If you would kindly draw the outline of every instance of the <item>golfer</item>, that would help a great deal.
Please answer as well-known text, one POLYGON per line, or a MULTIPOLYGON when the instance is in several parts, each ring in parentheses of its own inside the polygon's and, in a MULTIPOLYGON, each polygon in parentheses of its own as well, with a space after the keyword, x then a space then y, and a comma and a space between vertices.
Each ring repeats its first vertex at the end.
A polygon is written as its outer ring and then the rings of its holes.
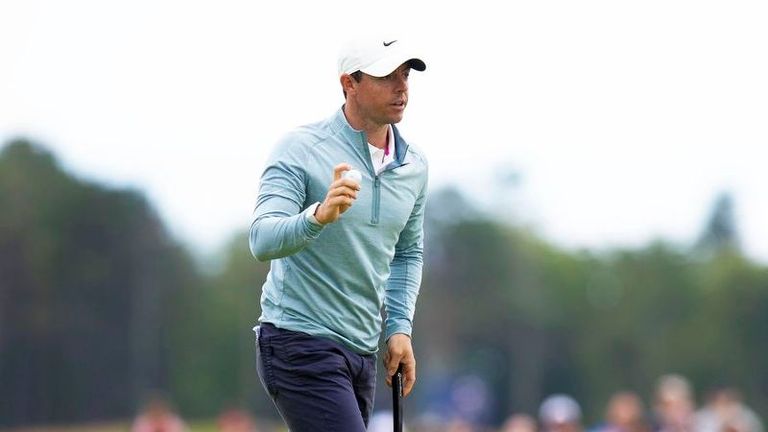
POLYGON ((427 163, 423 154, 400 135, 395 125, 402 120, 408 100, 410 70, 425 71, 425 63, 400 40, 380 39, 354 42, 342 50, 338 62, 338 74, 346 103, 328 119, 292 130, 277 144, 263 172, 249 238, 251 252, 260 261, 271 260, 271 268, 262 289, 260 325, 256 327, 258 373, 261 380, 291 432, 317 431, 364 432, 372 410, 376 377, 376 354, 382 328, 382 305, 387 319, 384 326, 386 349, 383 359, 388 383, 400 364, 404 372, 404 395, 410 393, 416 379, 416 364, 410 336, 422 272, 423 224, 427 186, 427 163))

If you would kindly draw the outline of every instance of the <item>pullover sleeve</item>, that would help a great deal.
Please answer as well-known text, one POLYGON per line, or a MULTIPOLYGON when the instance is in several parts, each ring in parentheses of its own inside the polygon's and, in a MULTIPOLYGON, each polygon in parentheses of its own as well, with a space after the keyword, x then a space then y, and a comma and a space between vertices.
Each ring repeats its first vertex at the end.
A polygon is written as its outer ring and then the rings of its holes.
POLYGON ((425 180, 422 190, 416 201, 411 214, 403 230, 395 247, 395 253, 391 265, 391 272, 386 287, 386 296, 385 301, 386 319, 385 340, 397 332, 411 336, 416 303, 421 283, 423 262, 423 226, 427 184, 425 180))
POLYGON ((310 221, 305 213, 312 207, 302 210, 305 202, 307 183, 305 165, 306 156, 301 150, 301 146, 296 143, 298 137, 288 135, 276 148, 269 160, 261 178, 258 195, 249 234, 249 246, 254 257, 260 261, 266 261, 292 255, 302 250, 313 240, 318 237, 322 229, 322 225, 310 221))

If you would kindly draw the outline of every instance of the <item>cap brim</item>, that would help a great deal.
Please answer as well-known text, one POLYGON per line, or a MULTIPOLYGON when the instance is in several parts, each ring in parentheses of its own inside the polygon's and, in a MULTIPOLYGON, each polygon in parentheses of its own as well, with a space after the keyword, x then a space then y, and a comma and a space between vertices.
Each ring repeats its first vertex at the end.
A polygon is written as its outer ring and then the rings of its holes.
POLYGON ((364 68, 360 69, 363 73, 376 77, 384 77, 390 74, 403 64, 407 63, 413 69, 419 71, 423 71, 426 69, 426 65, 424 61, 415 56, 405 55, 400 55, 398 56, 392 56, 384 58, 364 68))

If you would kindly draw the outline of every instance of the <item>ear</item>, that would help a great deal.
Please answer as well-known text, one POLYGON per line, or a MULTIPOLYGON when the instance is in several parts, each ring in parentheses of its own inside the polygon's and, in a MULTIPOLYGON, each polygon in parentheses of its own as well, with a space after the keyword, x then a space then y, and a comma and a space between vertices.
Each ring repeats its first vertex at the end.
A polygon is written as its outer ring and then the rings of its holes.
POLYGON ((348 94, 354 90, 356 82, 354 80, 349 74, 342 74, 340 77, 340 81, 343 91, 348 94))

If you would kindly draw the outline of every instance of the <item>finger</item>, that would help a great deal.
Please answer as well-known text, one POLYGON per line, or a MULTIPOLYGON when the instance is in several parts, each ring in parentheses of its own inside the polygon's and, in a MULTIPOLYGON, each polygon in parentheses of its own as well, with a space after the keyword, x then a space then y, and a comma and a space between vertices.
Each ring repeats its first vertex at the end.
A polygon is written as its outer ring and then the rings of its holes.
POLYGON ((403 368, 404 376, 404 386, 403 393, 406 397, 411 391, 416 381, 416 373, 415 362, 413 363, 405 364, 403 368))
POLYGON ((345 195, 339 195, 341 196, 334 197, 327 200, 328 207, 337 208, 339 209, 344 206, 348 207, 352 206, 355 200, 345 195))
POLYGON ((352 179, 347 178, 343 178, 333 181, 330 186, 328 190, 344 187, 355 191, 360 190, 360 184, 352 179))
POLYGON ((391 379, 395 374, 401 362, 402 357, 397 355, 391 355, 389 360, 386 365, 387 373, 387 379, 391 381, 391 379))
POLYGON ((361 189, 360 183, 352 179, 346 178, 342 179, 341 180, 342 184, 356 191, 361 189))
POLYGON ((342 163, 334 167, 334 181, 341 179, 341 176, 343 172, 352 169, 351 165, 347 163, 342 163))
POLYGON ((357 198, 357 189, 349 187, 343 185, 336 187, 330 189, 327 196, 332 196, 330 197, 344 195, 348 196, 352 198, 357 198))
MULTIPOLYGON (((386 350, 382 359, 382 363, 385 368, 388 372, 389 369, 388 364, 389 366, 389 361, 391 357, 391 355, 388 350, 387 352, 386 350)), ((385 381, 387 385, 387 386, 391 387, 392 385, 392 377, 388 374, 390 373, 386 373, 385 376, 385 381)))

